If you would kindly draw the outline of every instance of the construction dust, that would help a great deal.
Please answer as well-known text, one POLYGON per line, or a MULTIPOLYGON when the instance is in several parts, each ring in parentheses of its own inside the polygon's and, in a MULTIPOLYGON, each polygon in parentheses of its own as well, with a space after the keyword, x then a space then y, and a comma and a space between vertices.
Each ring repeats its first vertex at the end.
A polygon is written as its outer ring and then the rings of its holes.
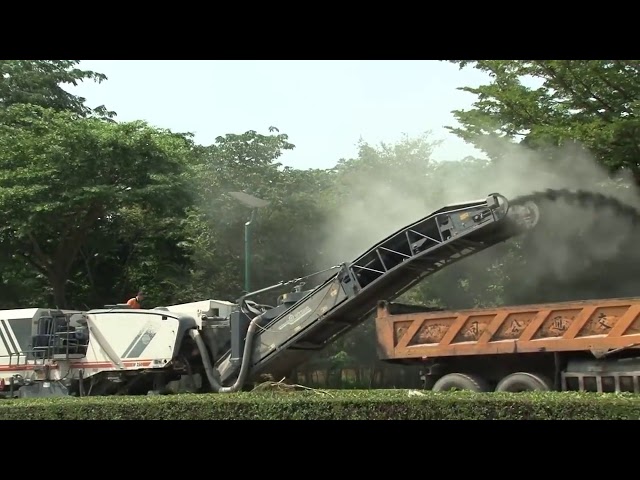
MULTIPOLYGON (((565 189, 601 193, 636 208, 640 208, 640 196, 632 180, 620 175, 614 179, 579 145, 548 149, 542 153, 499 140, 484 145, 499 157, 493 162, 474 160, 440 163, 431 161, 428 148, 422 158, 411 157, 409 162, 375 168, 350 179, 346 186, 349 192, 340 199, 341 210, 324 225, 323 262, 332 263, 351 260, 396 230, 448 204, 483 198, 497 191, 509 199, 548 189, 565 189)), ((640 256, 633 247, 640 238, 639 231, 614 208, 595 205, 584 207, 558 201, 545 208, 544 218, 534 234, 525 239, 511 240, 473 256, 430 277, 425 282, 437 281, 443 275, 457 275, 460 282, 472 277, 476 284, 497 281, 489 272, 495 275, 496 265, 502 269, 504 288, 502 299, 506 304, 640 295, 640 273, 635 265, 640 256), (511 258, 508 266, 504 265, 507 257, 511 258)), ((467 303, 478 302, 471 295, 467 303)), ((455 305, 459 308, 473 305, 455 305)))

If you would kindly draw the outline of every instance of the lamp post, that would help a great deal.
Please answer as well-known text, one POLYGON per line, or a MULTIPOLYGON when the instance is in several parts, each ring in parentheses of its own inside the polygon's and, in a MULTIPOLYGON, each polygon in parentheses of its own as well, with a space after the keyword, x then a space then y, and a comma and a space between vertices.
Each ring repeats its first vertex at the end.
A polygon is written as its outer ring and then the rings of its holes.
POLYGON ((270 204, 269 202, 243 192, 229 192, 230 195, 243 204, 251 208, 250 219, 245 223, 244 234, 244 249, 245 253, 244 266, 244 276, 245 284, 244 288, 246 292, 250 292, 250 278, 251 246, 251 227, 256 214, 257 209, 262 208, 270 204))

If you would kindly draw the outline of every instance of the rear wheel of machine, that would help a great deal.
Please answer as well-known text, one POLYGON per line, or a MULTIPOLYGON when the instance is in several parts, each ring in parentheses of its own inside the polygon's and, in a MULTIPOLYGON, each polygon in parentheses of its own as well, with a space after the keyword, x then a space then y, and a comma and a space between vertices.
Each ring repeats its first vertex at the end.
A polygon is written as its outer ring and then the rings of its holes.
POLYGON ((490 389, 487 383, 479 376, 471 374, 451 373, 440 378, 433 386, 432 391, 437 392, 456 390, 469 390, 475 392, 488 392, 490 389))
POLYGON ((501 380, 496 387, 495 392, 508 392, 512 393, 534 391, 549 391, 553 390, 553 384, 546 376, 542 375, 524 372, 520 372, 511 374, 501 380))

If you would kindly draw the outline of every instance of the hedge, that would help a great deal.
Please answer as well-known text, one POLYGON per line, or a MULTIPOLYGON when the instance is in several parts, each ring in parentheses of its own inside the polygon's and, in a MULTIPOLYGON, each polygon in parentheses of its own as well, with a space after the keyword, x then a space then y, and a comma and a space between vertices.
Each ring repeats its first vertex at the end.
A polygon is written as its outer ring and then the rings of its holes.
POLYGON ((229 394, 187 394, 160 396, 15 399, 0 400, 0 420, 47 419, 69 420, 86 419, 113 420, 229 420, 263 419, 268 420, 297 419, 346 420, 394 420, 398 419, 433 420, 478 420, 489 419, 504 420, 545 419, 549 420, 566 419, 640 419, 640 395, 626 394, 549 393, 477 394, 466 392, 433 393, 428 391, 420 395, 411 395, 405 390, 367 391, 351 391, 307 392, 261 392, 229 394))

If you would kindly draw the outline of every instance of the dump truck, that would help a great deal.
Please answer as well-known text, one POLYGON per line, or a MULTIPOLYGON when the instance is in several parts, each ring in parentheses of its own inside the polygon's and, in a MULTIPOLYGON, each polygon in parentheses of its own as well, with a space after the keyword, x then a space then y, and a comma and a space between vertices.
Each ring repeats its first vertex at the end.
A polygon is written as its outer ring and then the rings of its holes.
POLYGON ((413 306, 395 305, 385 301, 379 302, 375 322, 380 359, 391 363, 418 364, 424 367, 422 377, 426 388, 436 391, 457 389, 481 392, 561 391, 626 392, 640 393, 640 297, 512 306, 496 308, 433 311, 413 306))
MULTIPOLYGON (((173 391, 207 391, 229 393, 247 389, 266 374, 279 378, 288 377, 296 367, 310 359, 314 354, 378 313, 380 317, 380 332, 388 332, 389 312, 379 311, 379 301, 389 305, 418 283, 446 267, 510 239, 533 232, 545 216, 554 214, 556 202, 563 201, 579 206, 613 208, 617 214, 636 224, 640 218, 635 210, 611 198, 587 192, 549 190, 509 199, 498 193, 489 194, 486 198, 448 205, 400 229, 377 243, 352 261, 337 265, 321 276, 311 275, 283 282, 243 295, 234 302, 210 300, 145 309, 130 309, 123 305, 111 305, 85 311, 65 311, 34 307, 0 312, 0 391, 9 396, 92 395, 155 394, 173 391), (254 302, 257 296, 291 288, 280 295, 273 306, 254 302), (314 287, 303 290, 313 276, 319 283, 314 287)), ((400 347, 397 339, 382 336, 387 361, 417 361, 400 347)), ((482 357, 482 361, 503 362, 510 358, 504 353, 482 357)), ((469 359, 469 355, 450 356, 448 360, 469 359)), ((451 372, 471 379, 466 370, 451 372)), ((408 321, 417 325, 421 316, 408 321)), ((438 375, 435 364, 430 376, 438 375)), ((489 322, 492 329, 498 323, 489 322)))

